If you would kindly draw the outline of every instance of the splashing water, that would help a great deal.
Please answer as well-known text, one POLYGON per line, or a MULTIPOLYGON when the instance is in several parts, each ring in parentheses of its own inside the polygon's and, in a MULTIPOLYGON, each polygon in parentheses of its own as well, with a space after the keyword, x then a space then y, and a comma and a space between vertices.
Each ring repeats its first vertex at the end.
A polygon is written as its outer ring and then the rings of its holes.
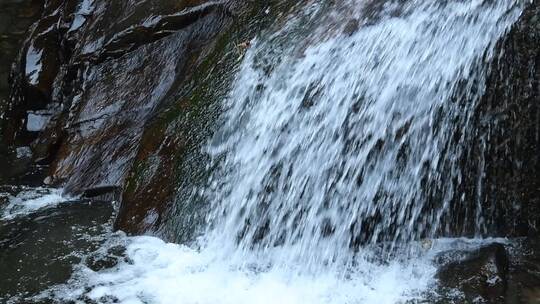
POLYGON ((11 220, 17 217, 29 214, 41 209, 53 207, 59 204, 70 200, 70 198, 62 195, 62 189, 42 188, 25 188, 15 196, 4 193, 0 194, 0 199, 7 201, 2 205, 0 205, 0 220, 11 220))
MULTIPOLYGON (((440 231, 454 190, 451 183, 443 189, 442 200, 434 205, 428 202, 426 187, 443 180, 443 175, 457 176, 458 171, 440 172, 442 167, 457 160, 461 152, 459 145, 448 146, 449 138, 458 130, 466 130, 475 105, 482 94, 488 65, 492 58, 496 43, 517 19, 521 11, 518 3, 511 1, 422 1, 369 2, 368 1, 312 2, 273 33, 256 39, 244 59, 233 88, 224 104, 223 124, 206 148, 217 168, 203 194, 210 200, 208 226, 197 249, 171 244, 150 237, 120 238, 127 243, 130 262, 121 263, 110 271, 94 272, 82 266, 71 284, 55 291, 56 297, 75 300, 84 290, 80 285, 90 286, 89 298, 105 303, 111 296, 122 303, 399 303, 420 297, 434 282, 435 266, 429 261, 445 246, 424 250, 415 240, 424 237, 432 238, 440 231), (398 258, 386 259, 384 253, 396 251, 398 258), (399 251, 404 242, 408 250, 399 251)), ((476 213, 477 231, 484 229, 481 217, 476 213)))

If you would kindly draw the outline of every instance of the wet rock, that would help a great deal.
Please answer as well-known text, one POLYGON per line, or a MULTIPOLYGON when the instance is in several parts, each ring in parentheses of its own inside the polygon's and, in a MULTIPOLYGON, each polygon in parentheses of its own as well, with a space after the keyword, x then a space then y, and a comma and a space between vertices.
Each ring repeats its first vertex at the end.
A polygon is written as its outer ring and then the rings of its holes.
POLYGON ((101 62, 110 58, 117 58, 143 45, 148 44, 186 28, 203 18, 218 11, 227 12, 223 2, 210 2, 187 8, 177 13, 169 15, 162 15, 152 16, 144 21, 142 24, 133 25, 126 29, 116 34, 99 49, 89 53, 83 53, 75 60, 89 60, 97 62, 101 62))
POLYGON ((52 164, 48 184, 65 184, 67 192, 79 194, 87 189, 109 186, 121 187, 131 165, 147 120, 152 116, 160 104, 165 103, 174 90, 180 90, 183 79, 191 72, 193 63, 205 46, 213 43, 214 38, 228 22, 227 9, 223 2, 203 1, 161 1, 158 5, 152 1, 141 1, 134 5, 127 1, 50 1, 46 3, 40 20, 34 24, 15 67, 10 101, 4 123, 4 141, 10 145, 31 145, 35 161, 52 164))
MULTIPOLYGON (((448 232, 453 235, 472 235, 477 227, 478 215, 484 219, 482 234, 497 236, 530 236, 538 234, 540 207, 540 121, 539 101, 540 91, 540 29, 538 22, 540 15, 540 5, 538 1, 528 1, 520 18, 507 35, 498 42, 496 58, 491 65, 484 96, 475 110, 470 129, 463 134, 456 133, 453 139, 468 137, 466 150, 460 163, 462 173, 458 181, 448 181, 456 184, 455 198, 448 222, 448 232)), ((456 145, 457 141, 449 144, 456 145)))
MULTIPOLYGON (((167 93, 167 86, 183 76, 187 69, 184 65, 191 53, 196 51, 198 44, 203 44, 219 31, 226 8, 221 2, 203 1, 162 1, 158 4, 148 1, 140 1, 135 6, 126 1, 73 1, 48 1, 44 5, 41 17, 32 27, 14 68, 10 99, 3 122, 3 137, 6 144, 32 144, 38 160, 53 160, 63 145, 84 140, 95 142, 98 135, 87 139, 88 130, 111 124, 107 119, 123 110, 121 105, 127 95, 119 96, 111 92, 123 90, 108 81, 116 78, 125 81, 124 85, 136 87, 145 94, 130 104, 127 112, 121 115, 124 121, 116 122, 105 133, 111 135, 119 129, 126 129, 128 146, 136 145, 138 128, 142 128, 142 123, 150 114, 167 93), (93 86, 108 86, 100 96, 86 94, 87 82, 93 86), (54 104, 60 108, 46 117, 40 112, 54 104), (147 69, 138 78, 133 76, 139 72, 128 69, 128 65, 136 69, 147 69), (74 139, 70 131, 85 133, 74 139), (158 41, 168 36, 174 36, 165 43, 158 41), (99 98, 111 97, 110 105, 99 98), (126 58, 119 58, 130 52, 135 52, 126 58), (112 63, 103 63, 113 59, 119 59, 112 63), (36 140, 37 131, 43 133, 36 140), (149 101, 145 96, 153 96, 149 101)), ((65 177, 66 165, 57 176, 59 182, 66 181, 65 177)), ((79 157, 93 153, 92 149, 72 153, 79 157)), ((59 158, 68 158, 73 154, 63 155, 59 158)), ((130 159, 129 154, 123 159, 130 159)))
MULTIPOLYGON (((450 262, 441 267, 437 275, 444 294, 452 294, 452 291, 457 291, 461 294, 459 298, 466 303, 498 303, 504 300, 508 285, 509 258, 504 246, 500 244, 493 244, 481 248, 471 253, 452 253, 456 255, 465 254, 465 258, 450 262)), ((441 260, 449 259, 448 255, 447 257, 440 257, 441 260)))
MULTIPOLYGON (((146 126, 146 121, 152 117, 157 109, 171 97, 194 68, 193 62, 206 45, 218 34, 223 24, 222 12, 212 11, 205 14, 199 13, 154 17, 160 20, 170 20, 165 38, 159 28, 160 21, 155 21, 157 29, 149 26, 142 37, 135 38, 129 34, 134 27, 124 31, 112 40, 114 44, 105 44, 99 53, 107 55, 96 62, 90 62, 85 72, 82 76, 80 92, 74 97, 69 114, 70 120, 62 122, 66 134, 60 145, 56 159, 53 165, 53 176, 60 182, 65 183, 68 192, 78 193, 81 189, 105 186, 121 187, 133 161, 146 126), (109 49, 116 55, 111 57, 109 49), (182 22, 175 19, 177 16, 182 22)), ((206 9, 202 9, 191 9, 197 13, 206 9)))
POLYGON ((443 253, 437 257, 436 262, 441 265, 437 275, 439 286, 436 292, 437 296, 431 298, 430 302, 443 304, 450 303, 492 303, 525 304, 538 303, 540 287, 540 238, 527 238, 513 239, 504 245, 496 243, 481 247, 474 251, 456 250, 443 253))
POLYGON ((69 13, 61 9, 59 1, 50 1, 43 5, 41 18, 31 26, 26 40, 12 70, 11 89, 5 112, 2 128, 4 141, 9 144, 28 144, 35 138, 36 134, 31 134, 36 130, 26 130, 29 117, 26 112, 46 109, 48 105, 52 103, 53 84, 59 71, 63 53, 60 37, 63 30, 61 21, 64 13, 69 13))
POLYGON ((25 37, 26 32, 33 22, 40 16, 43 4, 42 1, 34 0, 25 0, 19 1, 10 0, 0 2, 0 111, 4 113, 7 100, 9 96, 10 87, 9 86, 9 79, 12 64, 19 52, 20 47, 25 37))
MULTIPOLYGON (((276 20, 278 14, 289 9, 292 4, 288 1, 279 1, 269 14, 265 13, 267 6, 264 2, 243 2, 249 6, 244 10, 235 10, 235 18, 229 26, 223 27, 213 43, 209 44, 193 57, 192 73, 187 75, 181 88, 172 92, 168 103, 161 108, 147 125, 141 139, 140 147, 125 184, 120 211, 115 226, 129 233, 137 234, 146 231, 158 231, 160 235, 167 239, 179 242, 190 241, 200 224, 204 222, 206 208, 205 199, 197 195, 191 196, 191 190, 204 184, 208 173, 205 166, 208 160, 206 155, 201 150, 201 145, 206 143, 215 128, 219 110, 219 101, 225 97, 229 85, 233 79, 235 69, 238 65, 239 49, 250 47, 246 42, 250 41, 255 33, 276 20)), ((231 7, 229 2, 226 7, 231 7)))

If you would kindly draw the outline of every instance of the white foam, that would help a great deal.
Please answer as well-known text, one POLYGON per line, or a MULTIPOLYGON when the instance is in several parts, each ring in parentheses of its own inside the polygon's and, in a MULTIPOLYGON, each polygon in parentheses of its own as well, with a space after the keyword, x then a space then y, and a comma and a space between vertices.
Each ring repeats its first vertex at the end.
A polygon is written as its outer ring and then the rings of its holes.
POLYGON ((284 267, 269 267, 262 270, 257 267, 266 265, 263 261, 257 265, 235 264, 219 258, 210 250, 198 251, 182 245, 167 243, 155 237, 142 236, 127 239, 127 255, 131 261, 122 263, 113 269, 98 272, 82 267, 76 275, 77 279, 69 285, 56 291, 56 298, 68 301, 79 299, 86 287, 91 287, 86 296, 95 301, 104 301, 105 297, 114 297, 121 303, 176 303, 221 304, 307 303, 398 303, 419 297, 434 281, 435 267, 425 258, 413 259, 405 264, 394 262, 384 265, 362 261, 356 267, 345 272, 327 272, 314 275, 298 273, 295 264, 284 267))
POLYGON ((70 199, 62 195, 62 189, 44 188, 28 188, 20 192, 15 196, 7 194, 3 194, 3 198, 7 200, 6 205, 0 205, 0 209, 1 219, 8 220, 15 218, 19 216, 26 215, 41 209, 53 207, 70 199))
POLYGON ((126 255, 128 259, 113 268, 96 272, 82 265, 78 269, 73 278, 67 285, 58 286, 41 295, 41 297, 52 297, 60 301, 81 301, 84 296, 98 303, 109 303, 112 298, 121 303, 138 303, 223 304, 273 304, 278 303, 291 304, 302 303, 319 304, 375 303, 379 304, 404 303, 410 300, 421 300, 433 295, 437 283, 435 276, 437 269, 433 259, 440 253, 449 250, 462 250, 469 251, 493 242, 508 243, 508 239, 437 239, 431 241, 431 248, 405 260, 382 263, 359 259, 354 267, 349 267, 343 271, 330 270, 311 274, 297 271, 304 265, 269 266, 263 258, 257 262, 248 261, 239 263, 219 257, 214 250, 209 247, 202 250, 195 250, 186 246, 165 242, 157 238, 148 236, 130 237, 117 233, 109 244, 105 245, 102 251, 119 244, 127 245, 126 255))

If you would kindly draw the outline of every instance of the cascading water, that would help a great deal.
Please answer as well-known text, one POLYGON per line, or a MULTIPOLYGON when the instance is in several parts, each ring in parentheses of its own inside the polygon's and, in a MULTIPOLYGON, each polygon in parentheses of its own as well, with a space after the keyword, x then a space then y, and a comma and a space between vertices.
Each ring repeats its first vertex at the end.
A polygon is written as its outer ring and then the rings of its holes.
POLYGON ((213 202, 211 222, 215 223, 208 233, 210 244, 219 244, 226 256, 237 254, 243 259, 255 252, 269 256, 274 262, 288 264, 305 261, 318 265, 337 261, 349 262, 351 248, 360 243, 408 241, 423 237, 433 237, 449 202, 441 201, 437 210, 426 210, 425 187, 445 174, 457 174, 453 172, 437 172, 443 162, 455 161, 459 156, 459 146, 444 152, 451 135, 458 129, 466 129, 476 101, 482 96, 486 62, 490 61, 495 43, 520 14, 511 0, 493 3, 483 1, 411 1, 385 4, 375 16, 366 16, 343 25, 333 25, 334 19, 349 15, 356 17, 370 10, 362 1, 335 4, 317 3, 265 41, 257 41, 245 60, 227 104, 225 123, 209 150, 218 160, 223 153, 222 171, 214 177, 213 188, 207 190, 213 202), (359 28, 355 33, 346 33, 352 22, 359 28), (285 251, 277 257, 271 252, 276 246, 285 251), (445 152, 452 159, 441 159, 445 152))
MULTIPOLYGON (((460 156, 460 145, 448 145, 455 132, 466 130, 475 105, 482 94, 488 64, 491 60, 496 42, 518 18, 521 6, 513 1, 389 1, 351 1, 338 2, 312 1, 274 33, 256 38, 244 58, 235 83, 224 105, 222 124, 206 148, 213 159, 209 167, 216 168, 202 194, 209 202, 208 226, 196 249, 170 244, 148 237, 129 239, 128 255, 132 260, 106 272, 79 271, 71 285, 55 291, 57 298, 71 298, 83 292, 75 287, 82 282, 92 290, 86 296, 100 302, 112 295, 121 302, 146 303, 393 303, 419 297, 432 282, 435 270, 429 259, 446 246, 444 241, 434 242, 432 248, 403 260, 373 260, 374 247, 383 247, 383 252, 394 252, 399 244, 413 244, 422 237, 432 238, 446 229, 443 224, 455 189, 451 182, 441 188, 441 201, 430 203, 426 188, 460 174, 453 164, 460 156), (452 168, 442 173, 441 168, 452 168)), ((485 229, 479 209, 473 215, 479 235, 485 229)), ((462 135, 457 141, 464 144, 466 136, 462 135)))

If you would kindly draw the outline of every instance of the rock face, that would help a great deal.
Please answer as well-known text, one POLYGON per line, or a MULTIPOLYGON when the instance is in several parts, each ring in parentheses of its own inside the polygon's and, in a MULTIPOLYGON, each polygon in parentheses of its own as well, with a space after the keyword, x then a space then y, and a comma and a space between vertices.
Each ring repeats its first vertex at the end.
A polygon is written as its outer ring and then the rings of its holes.
POLYGON ((456 139, 463 135, 469 137, 467 150, 461 161, 462 180, 457 182, 457 189, 446 234, 455 235, 472 235, 476 232, 493 236, 520 236, 537 235, 539 226, 540 198, 540 115, 538 102, 540 98, 540 49, 538 45, 540 38, 540 6, 536 0, 527 4, 522 16, 507 35, 498 43, 496 59, 491 65, 484 96, 476 109, 470 130, 465 130, 463 134, 455 134, 456 139))
MULTIPOLYGON (((18 52, 26 37, 27 31, 31 30, 31 25, 40 17, 43 6, 43 1, 31 0, 10 0, 0 2, 0 111, 2 120, 6 117, 5 112, 11 89, 9 85, 10 79, 15 76, 11 72, 12 64, 17 57, 18 52)), ((19 153, 28 150, 28 147, 20 147, 17 152, 17 147, 9 147, 0 139, 0 166, 3 170, 0 174, 0 182, 8 182, 15 176, 23 174, 27 171, 31 161, 27 153, 19 153)))
POLYGON ((33 1, 29 0, 23 1, 2 1, 0 4, 0 103, 3 114, 4 106, 9 96, 10 89, 8 84, 11 70, 11 65, 16 57, 22 42, 28 29, 37 18, 41 15, 42 1, 33 1))
MULTIPOLYGON (((196 178, 185 170, 197 166, 196 159, 202 155, 191 155, 192 160, 186 160, 186 151, 193 151, 208 133, 214 116, 208 106, 224 89, 238 62, 237 44, 248 40, 262 23, 270 21, 272 17, 263 11, 267 3, 250 3, 239 1, 198 1, 188 0, 140 1, 135 4, 131 1, 72 0, 44 2, 41 17, 31 28, 14 66, 10 97, 2 124, 3 142, 12 147, 30 147, 23 167, 36 163, 50 166, 44 183, 64 186, 66 193, 79 194, 96 199, 114 199, 123 201, 117 227, 132 232, 141 232, 156 225, 162 211, 174 200, 179 180, 185 182, 187 176, 196 178), (243 22, 253 27, 238 27, 243 22), (259 15, 255 22, 246 20, 259 15)), ((275 1, 274 7, 291 7, 284 1, 275 1)), ((6 151, 7 156, 15 153, 6 151)))
POLYGON ((107 189, 118 194, 117 189, 122 188, 132 162, 138 151, 139 143, 147 122, 160 106, 175 102, 175 94, 183 89, 183 83, 203 61, 207 53, 211 52, 224 28, 230 25, 231 18, 224 2, 198 1, 140 1, 135 5, 128 1, 49 1, 45 3, 41 19, 34 24, 14 68, 11 93, 2 127, 4 142, 14 146, 31 145, 33 161, 51 164, 46 183, 65 186, 67 192, 76 194, 89 193, 96 187, 101 192, 107 189))
MULTIPOLYGON (((185 25, 187 30, 180 30, 154 43, 137 46, 130 41, 118 42, 118 46, 125 44, 134 49, 127 55, 97 63, 88 67, 82 77, 80 93, 74 96, 73 100, 79 102, 79 109, 69 112, 74 116, 63 129, 68 131, 60 144, 52 175, 55 182, 64 182, 68 191, 77 193, 81 189, 106 186, 122 186, 126 174, 137 151, 137 147, 146 122, 154 112, 155 107, 166 101, 169 95, 193 68, 190 62, 190 56, 195 55, 212 35, 218 33, 221 22, 218 16, 197 18, 194 24, 185 25)), ((115 47, 105 46, 105 51, 99 51, 98 60, 113 53, 115 47)), ((116 50, 116 56, 125 49, 116 50)), ((217 11, 213 14, 221 14, 217 11)))
POLYGON ((484 109, 478 119, 479 130, 483 131, 484 135, 477 139, 473 150, 484 157, 486 165, 482 183, 484 188, 480 197, 488 224, 496 229, 492 232, 502 235, 508 234, 523 236, 538 234, 540 207, 540 49, 538 43, 540 39, 540 4, 535 0, 524 12, 522 18, 502 44, 500 59, 494 63, 488 85, 486 97, 482 105, 484 109))

